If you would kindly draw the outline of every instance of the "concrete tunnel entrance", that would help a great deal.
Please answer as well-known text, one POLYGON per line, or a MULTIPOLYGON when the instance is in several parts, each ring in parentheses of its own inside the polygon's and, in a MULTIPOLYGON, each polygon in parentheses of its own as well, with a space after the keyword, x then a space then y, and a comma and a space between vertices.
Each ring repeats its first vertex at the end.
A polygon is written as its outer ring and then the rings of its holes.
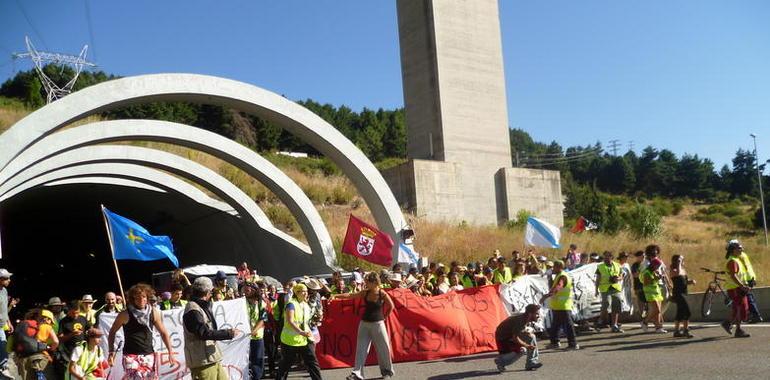
MULTIPOLYGON (((130 187, 102 184, 68 184, 55 186, 44 186, 26 191, 5 201, 0 209, 0 236, 2 240, 3 255, 0 265, 13 273, 9 294, 22 300, 22 310, 37 302, 45 303, 52 295, 72 300, 88 293, 100 301, 105 291, 118 291, 118 286, 100 207, 102 203, 115 212, 138 221, 154 234, 172 236, 181 267, 206 263, 236 265, 245 260, 258 268, 258 237, 250 236, 241 224, 240 218, 223 210, 207 206, 175 194, 130 187)), ((139 282, 150 283, 152 273, 174 269, 169 261, 142 262, 123 260, 118 262, 125 288, 139 282)))

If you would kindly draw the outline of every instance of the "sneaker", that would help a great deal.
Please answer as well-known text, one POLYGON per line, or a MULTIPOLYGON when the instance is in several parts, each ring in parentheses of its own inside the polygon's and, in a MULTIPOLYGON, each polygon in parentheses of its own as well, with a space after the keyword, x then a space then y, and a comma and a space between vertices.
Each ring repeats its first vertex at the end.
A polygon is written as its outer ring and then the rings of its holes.
POLYGON ((498 373, 501 373, 505 371, 506 370, 505 366, 502 365, 497 358, 495 359, 494 360, 494 364, 495 362, 498 373))
POLYGON ((760 316, 755 316, 751 318, 750 318, 748 322, 750 324, 762 323, 763 322, 763 318, 760 316))
POLYGON ((739 338, 746 338, 750 337, 750 334, 746 333, 743 329, 737 329, 735 332, 735 333, 734 337, 739 338))
POLYGON ((533 371, 543 366, 543 364, 539 362, 531 365, 526 366, 525 369, 525 370, 529 371, 533 371))
POLYGON ((661 327, 662 328, 656 328, 655 333, 664 334, 664 333, 668 333, 668 331, 661 327))
POLYGON ((640 322, 640 326, 643 332, 648 332, 648 325, 644 322, 640 322))
POLYGON ((549 343, 546 347, 546 349, 560 349, 561 347, 560 341, 555 343, 549 343))
POLYGON ((688 338, 693 338, 695 337, 691 334, 689 329, 686 329, 682 330, 682 336, 688 338))
POLYGON ((0 368, 0 375, 4 377, 2 378, 9 379, 14 379, 14 377, 9 368, 7 367, 4 367, 0 368))
POLYGON ((623 331, 619 326, 615 325, 616 326, 612 326, 611 331, 614 333, 624 333, 624 329, 623 331))
POLYGON ((346 377, 346 380, 362 380, 361 378, 356 375, 352 373, 346 377))
POLYGON ((721 323, 721 327, 728 333, 726 334, 732 335, 732 325, 730 321, 724 321, 721 323))
POLYGON ((673 337, 683 337, 685 336, 683 332, 685 330, 675 330, 673 334, 673 337))
POLYGON ((567 349, 570 350, 579 350, 581 349, 579 345, 580 344, 574 343, 576 344, 572 344, 568 345, 567 349))

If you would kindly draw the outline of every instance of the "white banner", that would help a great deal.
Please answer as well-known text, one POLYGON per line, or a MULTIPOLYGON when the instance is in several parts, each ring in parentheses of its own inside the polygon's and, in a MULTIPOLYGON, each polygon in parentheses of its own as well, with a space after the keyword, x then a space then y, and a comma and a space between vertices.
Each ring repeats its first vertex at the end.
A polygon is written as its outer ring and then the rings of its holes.
MULTIPOLYGON (((590 319, 599 315, 601 307, 601 297, 596 294, 595 275, 598 264, 592 263, 567 272, 573 283, 573 307, 572 316, 574 321, 578 321, 590 319)), ((509 284, 502 285, 499 289, 502 300, 508 314, 521 313, 528 304, 539 304, 541 298, 550 288, 550 280, 544 275, 527 275, 521 279, 509 284)), ((623 312, 632 312, 632 285, 629 277, 628 281, 623 281, 623 291, 621 295, 623 312)), ((541 309, 541 320, 536 326, 541 329, 550 326, 550 314, 548 306, 548 299, 541 309)))
MULTIPOLYGON (((247 309, 244 298, 213 303, 213 313, 219 329, 236 328, 244 332, 231 341, 223 341, 217 342, 223 354, 222 364, 232 380, 249 379, 248 364, 250 339, 248 333, 250 331, 247 313, 247 309)), ((169 334, 172 347, 175 353, 175 358, 180 363, 179 367, 170 365, 168 354, 158 332, 154 330, 153 346, 157 355, 160 379, 164 380, 181 379, 191 379, 189 369, 185 366, 184 349, 184 342, 183 309, 175 309, 161 312, 164 325, 169 334)), ((108 379, 113 380, 123 379, 122 356, 122 350, 124 339, 122 329, 116 334, 115 345, 117 350, 115 364, 110 371, 108 379)), ((100 315, 99 326, 104 332, 103 345, 104 352, 108 352, 107 345, 107 335, 117 314, 111 313, 104 313, 100 315)))

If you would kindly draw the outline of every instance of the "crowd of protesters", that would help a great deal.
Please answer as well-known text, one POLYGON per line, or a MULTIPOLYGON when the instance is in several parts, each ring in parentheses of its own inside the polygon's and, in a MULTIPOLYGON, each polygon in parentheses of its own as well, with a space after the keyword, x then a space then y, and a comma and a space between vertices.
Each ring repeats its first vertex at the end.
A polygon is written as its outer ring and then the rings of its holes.
MULTIPOLYGON (((184 309, 185 361, 196 379, 226 379, 216 341, 232 339, 242 333, 235 329, 218 329, 211 311, 211 302, 245 297, 250 325, 250 346, 249 369, 254 380, 266 376, 283 379, 299 357, 312 379, 321 379, 321 374, 314 347, 321 337, 318 330, 323 321, 323 300, 359 298, 363 300, 365 308, 359 328, 355 364, 349 379, 362 379, 364 365, 371 343, 375 345, 381 374, 385 379, 394 375, 388 337, 384 322, 394 305, 385 289, 402 288, 427 297, 474 287, 515 282, 525 275, 540 275, 548 278, 549 290, 539 302, 548 302, 552 313, 548 349, 560 349, 559 334, 567 335, 569 349, 580 349, 576 339, 576 331, 609 327, 611 332, 623 333, 619 319, 622 308, 624 283, 632 286, 637 309, 642 312, 641 328, 646 331, 651 323, 657 333, 664 333, 661 303, 668 297, 677 308, 673 333, 675 337, 693 338, 689 328, 690 310, 685 297, 688 287, 695 283, 688 276, 683 255, 672 255, 669 267, 660 258, 660 248, 654 244, 632 254, 605 252, 601 255, 580 253, 574 244, 565 255, 552 261, 530 250, 526 252, 513 251, 509 259, 496 251, 486 262, 478 261, 465 265, 434 263, 424 267, 395 265, 389 270, 368 273, 357 267, 350 273, 334 272, 329 279, 302 277, 280 284, 265 281, 243 262, 233 283, 224 272, 217 272, 212 280, 203 276, 190 281, 182 270, 174 271, 169 290, 157 292, 148 285, 138 284, 129 289, 125 300, 114 292, 105 293, 101 307, 94 308, 96 301, 90 293, 65 304, 58 296, 51 297, 43 307, 30 310, 14 325, 7 314, 17 301, 9 300, 7 291, 12 274, 0 268, 0 326, 0 345, 12 336, 10 350, 0 350, 0 375, 10 378, 7 352, 13 352, 19 375, 25 379, 94 379, 102 377, 115 362, 114 334, 123 329, 122 364, 127 379, 149 379, 156 375, 157 367, 152 341, 152 330, 158 331, 168 352, 172 353, 171 343, 160 316, 160 310, 184 309), (601 295, 601 312, 591 329, 587 321, 572 321, 571 316, 573 305, 572 280, 568 272, 596 262, 595 280, 597 296, 601 295), (111 313, 112 323, 107 340, 108 353, 99 346, 104 333, 99 327, 103 313, 111 313)), ((736 337, 749 337, 740 325, 749 320, 762 321, 750 289, 757 283, 751 262, 738 241, 732 240, 726 247, 726 289, 732 301, 732 317, 721 326, 736 337)), ((535 337, 529 324, 537 319, 540 305, 532 304, 523 313, 502 321, 496 335, 500 355, 495 361, 499 371, 526 354, 526 370, 540 368, 535 337)))

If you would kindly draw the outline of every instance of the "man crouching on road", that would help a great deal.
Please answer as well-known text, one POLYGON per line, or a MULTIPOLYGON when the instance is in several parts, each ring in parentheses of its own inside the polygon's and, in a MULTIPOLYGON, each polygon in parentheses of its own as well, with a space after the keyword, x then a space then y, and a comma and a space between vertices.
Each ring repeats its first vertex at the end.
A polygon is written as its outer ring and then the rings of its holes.
POLYGON ((499 356, 495 359, 495 363, 499 372, 505 371, 505 367, 512 364, 520 358, 526 353, 527 359, 525 366, 525 370, 535 370, 543 366, 539 361, 539 356, 536 339, 533 331, 529 325, 539 319, 540 305, 530 304, 525 309, 524 314, 514 315, 509 317, 500 323, 496 329, 495 337, 498 348, 499 356))
POLYGON ((213 286, 212 281, 206 277, 199 277, 192 283, 192 300, 186 304, 183 316, 185 345, 184 350, 186 363, 191 372, 192 380, 227 380, 228 376, 221 364, 222 354, 215 341, 233 339, 240 331, 236 329, 218 329, 211 308, 211 301, 213 286))

